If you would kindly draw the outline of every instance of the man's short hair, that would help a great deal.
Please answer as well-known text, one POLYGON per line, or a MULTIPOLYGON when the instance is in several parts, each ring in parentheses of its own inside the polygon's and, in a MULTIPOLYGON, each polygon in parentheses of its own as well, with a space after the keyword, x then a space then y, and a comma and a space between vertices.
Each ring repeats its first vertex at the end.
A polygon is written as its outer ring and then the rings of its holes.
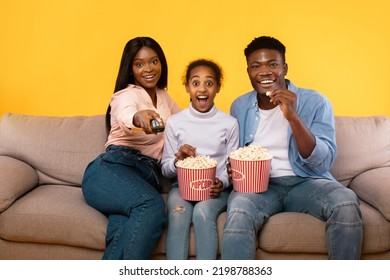
POLYGON ((284 45, 277 39, 273 37, 266 36, 262 36, 256 38, 251 41, 245 49, 244 52, 247 60, 249 56, 249 55, 255 51, 259 49, 270 49, 278 51, 282 56, 284 63, 285 61, 285 57, 286 49, 284 45))

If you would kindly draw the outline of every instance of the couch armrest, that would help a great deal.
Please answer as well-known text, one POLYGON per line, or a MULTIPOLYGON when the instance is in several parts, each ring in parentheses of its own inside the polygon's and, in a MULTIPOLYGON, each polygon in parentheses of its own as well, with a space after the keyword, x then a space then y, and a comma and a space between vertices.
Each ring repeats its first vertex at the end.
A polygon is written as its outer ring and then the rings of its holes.
POLYGON ((38 185, 38 175, 35 169, 34 169, 29 165, 21 161, 11 157, 5 156, 0 156, 0 213, 6 210, 11 204, 21 196, 33 188, 38 185))
POLYGON ((354 178, 349 186, 358 196, 362 200, 370 204, 376 209, 381 212, 386 219, 390 221, 390 167, 383 167, 366 171, 360 174, 354 178))

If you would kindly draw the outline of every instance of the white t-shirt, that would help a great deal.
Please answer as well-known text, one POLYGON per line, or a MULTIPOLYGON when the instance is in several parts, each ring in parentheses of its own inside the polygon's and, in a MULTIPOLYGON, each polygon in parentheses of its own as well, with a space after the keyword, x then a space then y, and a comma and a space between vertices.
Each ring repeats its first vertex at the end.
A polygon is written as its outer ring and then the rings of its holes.
POLYGON ((260 119, 256 134, 252 143, 250 144, 261 146, 267 148, 272 157, 270 177, 292 176, 295 175, 288 158, 288 140, 287 135, 289 126, 288 122, 284 117, 282 112, 278 106, 270 110, 260 110, 260 119))

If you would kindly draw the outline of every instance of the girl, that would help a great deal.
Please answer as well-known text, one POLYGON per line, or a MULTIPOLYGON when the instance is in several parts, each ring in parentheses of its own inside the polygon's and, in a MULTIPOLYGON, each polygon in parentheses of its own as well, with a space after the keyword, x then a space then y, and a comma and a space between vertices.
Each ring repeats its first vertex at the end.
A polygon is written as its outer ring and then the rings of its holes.
POLYGON ((163 139, 163 133, 157 133, 153 131, 150 123, 153 118, 159 121, 167 119, 171 114, 178 112, 179 108, 164 89, 167 85, 167 63, 163 52, 159 44, 150 37, 138 37, 129 41, 124 49, 116 82, 115 90, 106 114, 106 125, 109 131, 108 140, 105 146, 107 150, 88 165, 83 178, 82 186, 83 194, 87 203, 91 206, 108 216, 108 225, 106 237, 106 249, 102 259, 149 259, 152 252, 162 232, 166 221, 165 206, 163 199, 157 190, 159 186, 160 160, 162 155, 163 139))
POLYGON ((163 175, 169 178, 176 177, 175 163, 179 160, 191 156, 196 156, 197 153, 209 156, 217 161, 217 170, 214 185, 209 189, 212 199, 199 202, 184 201, 180 196, 177 183, 174 184, 167 198, 168 216, 168 225, 166 249, 168 259, 188 259, 189 230, 192 221, 195 230, 196 240, 196 251, 197 259, 216 259, 218 250, 218 241, 216 220, 218 216, 225 208, 227 203, 229 180, 225 164, 229 153, 238 148, 239 138, 238 125, 236 119, 216 108, 214 104, 214 98, 220 90, 223 77, 221 68, 213 61, 201 59, 193 62, 188 65, 184 81, 185 87, 190 96, 190 106, 167 120, 163 153, 162 166, 163 175))

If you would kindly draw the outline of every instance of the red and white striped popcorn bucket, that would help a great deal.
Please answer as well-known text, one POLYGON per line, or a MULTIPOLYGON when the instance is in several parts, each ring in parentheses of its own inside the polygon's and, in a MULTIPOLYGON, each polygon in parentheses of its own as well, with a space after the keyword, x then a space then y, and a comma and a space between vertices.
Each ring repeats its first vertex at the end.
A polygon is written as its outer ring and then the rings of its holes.
POLYGON ((267 191, 270 173, 271 163, 271 159, 263 160, 238 160, 230 158, 229 159, 232 172, 232 181, 234 190, 238 192, 247 193, 259 193, 267 191))
POLYGON ((176 166, 179 189, 179 193, 181 197, 186 200, 193 201, 201 201, 205 200, 210 199, 210 188, 213 184, 216 174, 216 167, 209 168, 203 169, 193 169, 178 167, 176 166))

